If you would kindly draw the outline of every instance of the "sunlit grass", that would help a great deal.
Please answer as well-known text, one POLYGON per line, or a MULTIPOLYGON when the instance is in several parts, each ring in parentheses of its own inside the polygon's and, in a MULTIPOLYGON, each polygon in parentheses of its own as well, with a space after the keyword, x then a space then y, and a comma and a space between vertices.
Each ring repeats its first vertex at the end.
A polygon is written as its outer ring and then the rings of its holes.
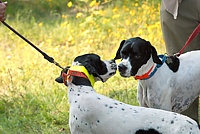
MULTIPOLYGON (((95 1, 88 3, 87 8, 75 8, 74 2, 70 3, 66 3, 65 7, 77 9, 77 12, 63 12, 60 14, 51 13, 49 17, 52 20, 44 19, 38 19, 29 12, 24 17, 24 13, 18 12, 15 18, 10 19, 8 18, 6 22, 12 26, 23 35, 45 52, 51 56, 64 67, 71 64, 74 58, 78 55, 88 53, 97 53, 104 59, 110 59, 114 57, 121 40, 139 36, 148 40, 156 47, 159 53, 165 53, 164 43, 162 37, 159 19, 159 10, 160 4, 155 1, 145 1, 141 2, 136 0, 134 2, 126 0, 123 2, 120 1, 108 2, 104 6, 95 1)), ((69 133, 68 124, 68 110, 69 108, 67 96, 67 88, 63 85, 58 84, 54 80, 60 73, 61 69, 46 61, 39 53, 9 30, 1 24, 0 29, 1 33, 0 36, 0 59, 1 59, 0 74, 0 133, 69 133)), ((100 93, 129 104, 138 105, 136 94, 137 81, 132 78, 127 79, 122 78, 118 73, 105 83, 99 82, 95 83, 95 89, 100 93)), ((48 3, 53 6, 53 1, 48 1, 48 3)))

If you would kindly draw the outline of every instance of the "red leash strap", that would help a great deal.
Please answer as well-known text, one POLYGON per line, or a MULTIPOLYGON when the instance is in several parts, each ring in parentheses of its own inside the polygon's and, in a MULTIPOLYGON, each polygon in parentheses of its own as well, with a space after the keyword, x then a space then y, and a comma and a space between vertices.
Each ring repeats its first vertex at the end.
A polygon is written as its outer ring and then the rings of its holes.
POLYGON ((189 45, 192 40, 197 36, 200 31, 200 24, 198 24, 198 25, 189 37, 182 49, 180 50, 178 54, 176 54, 176 56, 180 56, 188 45, 189 45))

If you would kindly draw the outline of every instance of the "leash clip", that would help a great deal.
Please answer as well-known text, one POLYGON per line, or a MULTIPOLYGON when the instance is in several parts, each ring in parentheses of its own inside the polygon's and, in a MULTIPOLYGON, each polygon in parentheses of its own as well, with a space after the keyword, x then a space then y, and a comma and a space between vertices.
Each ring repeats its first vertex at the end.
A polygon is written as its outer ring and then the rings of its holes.
POLYGON ((178 53, 173 54, 175 55, 173 56, 178 57, 182 54, 178 52, 178 53))
POLYGON ((72 77, 64 72, 62 74, 63 82, 67 87, 67 81, 72 82, 72 77))

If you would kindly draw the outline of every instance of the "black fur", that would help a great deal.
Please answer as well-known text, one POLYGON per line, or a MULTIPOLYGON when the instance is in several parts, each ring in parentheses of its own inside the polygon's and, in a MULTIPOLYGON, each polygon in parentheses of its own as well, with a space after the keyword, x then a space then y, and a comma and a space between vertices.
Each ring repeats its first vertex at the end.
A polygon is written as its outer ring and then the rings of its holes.
POLYGON ((84 54, 86 55, 82 55, 75 58, 74 62, 76 62, 76 61, 80 63, 87 69, 90 74, 93 74, 93 76, 98 77, 103 81, 103 79, 99 76, 105 74, 106 74, 107 70, 108 71, 104 62, 102 62, 99 56, 95 54, 84 54))
POLYGON ((135 132, 137 133, 134 134, 162 134, 157 131, 158 130, 153 129, 143 130, 141 129, 135 132))
POLYGON ((69 68, 69 66, 67 67, 61 71, 61 72, 60 76, 55 79, 56 82, 60 83, 64 83, 62 76, 62 73, 67 73, 67 72, 69 68))
POLYGON ((157 54, 157 52, 155 48, 149 43, 151 42, 148 42, 150 47, 151 47, 151 52, 154 63, 161 64, 162 64, 162 62, 159 58, 157 54))
MULTIPOLYGON (((86 54, 79 56, 74 59, 74 62, 78 62, 79 63, 86 68, 89 73, 90 74, 91 74, 96 77, 99 77, 103 82, 103 80, 100 75, 106 74, 107 72, 108 71, 106 66, 104 62, 102 61, 101 60, 99 56, 95 54, 86 54)), ((77 85, 86 85, 91 86, 91 84, 88 79, 76 77, 74 75, 72 82, 73 83, 77 85)), ((61 71, 61 73, 59 77, 54 80, 59 83, 63 83, 62 73, 64 72, 67 73, 67 72, 69 68, 70 67, 66 67, 65 69, 61 71)))
MULTIPOLYGON (((152 56, 154 62, 158 64, 162 64, 162 62, 159 58, 157 54, 157 52, 155 48, 150 44, 150 42, 140 38, 141 37, 137 37, 135 38, 131 38, 125 41, 123 40, 120 44, 119 48, 117 51, 116 55, 114 59, 119 59, 121 58, 126 59, 127 57, 131 58, 129 59, 132 66, 131 75, 134 76, 142 65, 147 63, 147 62, 150 58, 152 56)), ((122 70, 127 68, 126 67, 122 65, 123 66, 118 66, 120 72, 124 71, 122 70)), ((122 74, 124 73, 120 73, 122 74)))
POLYGON ((122 40, 118 49, 115 57, 114 60, 121 59, 121 57, 120 52, 125 42, 125 40, 122 40))
POLYGON ((175 56, 168 56, 165 62, 168 66, 173 72, 177 72, 179 67, 180 63, 179 59, 175 56))

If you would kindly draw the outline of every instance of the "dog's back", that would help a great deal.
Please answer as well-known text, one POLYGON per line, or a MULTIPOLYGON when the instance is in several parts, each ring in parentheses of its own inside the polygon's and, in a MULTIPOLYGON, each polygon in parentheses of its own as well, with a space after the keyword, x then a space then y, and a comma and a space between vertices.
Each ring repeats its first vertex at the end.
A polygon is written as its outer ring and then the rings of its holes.
POLYGON ((161 110, 147 108, 134 106, 129 105, 96 93, 92 88, 85 87, 77 88, 75 85, 69 88, 74 89, 69 93, 70 99, 70 124, 72 133, 97 134, 142 134, 146 133, 150 134, 188 134, 186 133, 196 134, 200 132, 196 122, 189 118, 185 116, 178 114, 161 110))
POLYGON ((196 50, 198 51, 193 51, 180 55, 179 59, 180 63, 180 65, 178 71, 175 73, 168 72, 171 74, 168 78, 167 76, 166 79, 170 79, 169 86, 168 84, 168 89, 162 89, 165 90, 171 90, 172 94, 171 93, 172 107, 172 111, 179 112, 179 113, 187 109, 194 100, 198 97, 200 93, 200 88, 199 90, 200 84, 200 64, 199 60, 200 54, 200 50, 196 50))

